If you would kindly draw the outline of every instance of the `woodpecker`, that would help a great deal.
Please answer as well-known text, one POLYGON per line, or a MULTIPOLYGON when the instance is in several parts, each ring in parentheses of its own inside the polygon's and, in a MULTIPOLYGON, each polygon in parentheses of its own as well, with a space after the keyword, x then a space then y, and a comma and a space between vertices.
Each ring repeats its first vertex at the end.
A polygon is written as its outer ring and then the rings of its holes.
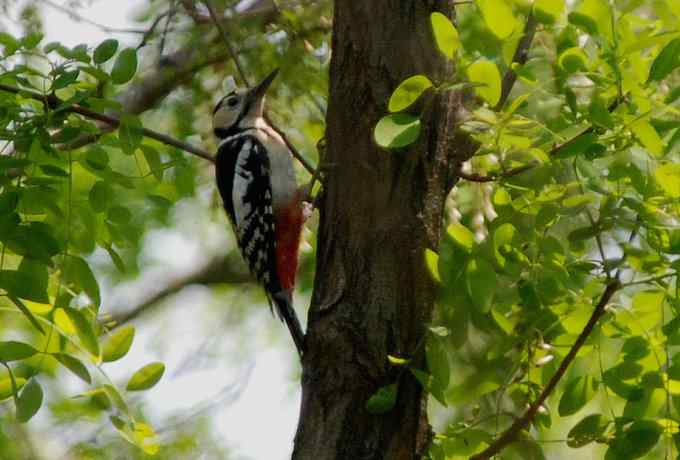
POLYGON ((278 68, 256 86, 248 90, 235 90, 225 96, 218 102, 213 111, 213 132, 220 140, 216 160, 216 178, 217 186, 237 240, 241 253, 251 272, 264 287, 270 306, 273 304, 278 316, 288 326, 299 355, 303 354, 304 334, 292 305, 292 298, 298 262, 298 252, 303 222, 302 200, 295 178, 291 152, 281 137, 263 117, 265 96, 266 91, 278 73, 278 68))

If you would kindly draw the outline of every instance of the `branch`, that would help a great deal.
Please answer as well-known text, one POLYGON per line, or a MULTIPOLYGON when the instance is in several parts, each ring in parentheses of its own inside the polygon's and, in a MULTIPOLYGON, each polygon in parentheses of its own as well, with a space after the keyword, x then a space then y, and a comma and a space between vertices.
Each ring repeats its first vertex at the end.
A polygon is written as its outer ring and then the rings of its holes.
POLYGON ((456 173, 458 177, 469 181, 476 182, 490 182, 495 181, 499 179, 511 177, 518 175, 522 173, 535 167, 537 163, 530 163, 501 173, 497 173, 486 175, 486 176, 474 173, 466 173, 459 169, 456 173))
POLYGON ((522 417, 518 419, 498 438, 482 452, 471 457, 470 460, 482 460, 489 459, 498 453, 508 445, 515 441, 523 430, 531 423, 539 409, 555 388, 576 356, 578 352, 590 335, 597 323, 605 313, 605 309, 612 297, 622 286, 618 279, 610 281, 607 285, 588 322, 569 351, 566 357, 561 362, 559 367, 537 399, 529 408, 522 417))
POLYGON ((242 67, 239 58, 229 40, 225 30, 222 24, 218 19, 214 11, 211 0, 203 0, 209 12, 211 19, 218 30, 239 74, 241 79, 246 87, 250 89, 250 84, 242 67))
MULTIPOLYGON (((178 148, 196 156, 200 157, 214 163, 212 155, 205 151, 199 148, 166 135, 146 128, 142 128, 141 132, 146 137, 154 139, 164 144, 178 148)), ((102 122, 115 128, 120 125, 120 119, 109 115, 102 114, 76 104, 63 109, 65 112, 76 113, 85 117, 102 122)), ((52 105, 56 105, 62 102, 53 95, 48 96, 32 91, 18 88, 3 84, 0 84, 0 90, 12 93, 17 94, 52 105)))
POLYGON ((196 284, 244 284, 255 282, 245 268, 244 264, 238 260, 238 255, 229 254, 225 256, 216 257, 203 266, 184 276, 173 280, 153 293, 136 306, 124 312, 112 315, 111 321, 115 323, 114 327, 118 327, 150 311, 163 300, 189 285, 196 284))
MULTIPOLYGON (((537 22, 531 11, 527 17, 523 35, 514 54, 512 64, 516 63, 522 65, 526 63, 528 59, 528 55, 536 30, 537 22)), ((518 78, 511 65, 504 75, 502 83, 502 89, 501 96, 497 104, 494 108, 495 111, 500 111, 506 102, 513 87, 518 78)))

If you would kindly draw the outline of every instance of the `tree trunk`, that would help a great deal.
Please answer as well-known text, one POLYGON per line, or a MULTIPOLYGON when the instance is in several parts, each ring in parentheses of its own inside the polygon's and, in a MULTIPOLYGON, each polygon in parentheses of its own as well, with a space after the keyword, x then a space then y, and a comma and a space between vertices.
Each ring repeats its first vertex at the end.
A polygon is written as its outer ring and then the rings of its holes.
POLYGON ((437 250, 445 198, 455 179, 454 169, 471 151, 467 138, 453 138, 460 97, 456 93, 429 94, 421 105, 423 125, 419 141, 405 150, 387 151, 375 146, 372 132, 377 121, 387 113, 387 102, 394 88, 408 76, 423 73, 436 82, 450 75, 453 69, 436 49, 429 22, 430 12, 439 11, 450 17, 453 13, 451 2, 428 0, 335 0, 335 4, 327 129, 327 148, 324 161, 328 168, 320 211, 315 288, 310 312, 302 381, 302 407, 293 456, 297 460, 321 460, 418 459, 426 452, 431 436, 426 409, 427 395, 412 375, 388 364, 387 354, 411 357, 415 367, 425 370, 424 345, 425 332, 432 315, 436 289, 424 262, 425 248, 437 250), (384 415, 371 415, 364 407, 375 390, 390 383, 398 383, 397 405, 384 415))

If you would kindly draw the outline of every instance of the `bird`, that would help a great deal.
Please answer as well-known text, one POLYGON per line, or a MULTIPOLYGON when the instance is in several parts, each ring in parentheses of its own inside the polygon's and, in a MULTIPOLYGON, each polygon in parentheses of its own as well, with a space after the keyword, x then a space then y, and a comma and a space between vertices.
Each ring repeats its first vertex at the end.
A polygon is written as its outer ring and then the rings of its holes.
POLYGON ((278 317, 287 325, 299 355, 304 351, 304 333, 293 307, 293 293, 298 263, 298 253, 304 218, 301 192, 296 183, 291 151, 281 136, 264 117, 266 92, 278 73, 278 68, 251 89, 236 89, 220 99, 213 111, 213 132, 220 141, 215 159, 216 184, 241 253, 251 272, 264 288, 270 307, 276 311, 278 317))

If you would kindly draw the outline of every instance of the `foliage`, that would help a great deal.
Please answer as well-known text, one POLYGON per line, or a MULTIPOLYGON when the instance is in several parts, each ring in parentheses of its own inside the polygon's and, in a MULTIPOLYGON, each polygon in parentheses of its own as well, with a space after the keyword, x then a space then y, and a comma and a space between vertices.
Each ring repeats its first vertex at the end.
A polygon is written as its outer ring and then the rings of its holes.
MULTIPOLYGON (((166 365, 157 361, 137 369, 130 369, 125 357, 135 345, 136 327, 111 321, 111 304, 107 302, 108 285, 138 277, 143 268, 143 253, 148 237, 155 229, 168 226, 182 201, 195 200, 209 210, 206 214, 224 224, 216 199, 202 199, 212 187, 213 173, 207 161, 148 137, 145 128, 152 126, 160 132, 194 146, 206 140, 206 151, 215 147, 208 118, 215 98, 220 96, 222 80, 236 70, 225 56, 224 43, 212 36, 213 24, 195 19, 175 2, 147 2, 140 10, 139 23, 148 28, 143 35, 122 39, 115 38, 69 47, 58 41, 46 42, 41 31, 41 11, 32 7, 24 10, 23 36, 0 31, 0 365, 0 458, 28 458, 27 444, 15 454, 9 438, 14 430, 20 440, 31 425, 18 425, 47 414, 66 425, 89 421, 93 432, 118 433, 119 439, 70 436, 80 440, 70 447, 74 458, 146 458, 155 454, 164 458, 194 458, 197 454, 226 458, 221 446, 211 438, 211 428, 198 420, 189 424, 169 419, 162 439, 150 425, 140 393, 162 385, 166 365), (114 381, 109 372, 119 361, 129 368, 126 381, 114 381), (144 113, 181 84, 180 96, 167 101, 157 110, 144 113), (160 79, 168 79, 158 94, 140 94, 160 79), (177 52, 188 62, 163 62, 165 56, 177 52), (156 98, 144 106, 130 108, 130 101, 152 97, 156 98), (175 68, 191 63, 191 79, 175 68), (108 117, 120 120, 114 126, 102 119, 108 117), (172 50, 163 50, 165 42, 174 44, 172 50), (136 447, 125 447, 120 439, 136 447)), ((279 93, 271 102, 278 119, 301 117, 291 138, 309 156, 323 132, 323 97, 326 83, 319 70, 327 61, 324 41, 327 31, 327 1, 312 7, 284 9, 275 17, 254 15, 233 32, 234 42, 252 47, 258 53, 244 52, 242 65, 253 75, 281 66, 279 93), (298 75, 301 66, 308 70, 306 78, 298 75)), ((309 286, 311 277, 308 266, 300 284, 309 286)), ((229 4, 216 0, 215 5, 223 11, 229 4)), ((225 255, 235 248, 224 247, 225 255)))
POLYGON ((570 449, 584 448, 607 459, 640 458, 653 452, 666 458, 678 455, 679 359, 680 304, 678 280, 680 245, 680 142, 680 84, 679 8, 677 2, 614 2, 583 0, 568 5, 561 0, 500 2, 482 0, 457 8, 457 25, 438 13, 432 15, 433 45, 456 64, 456 72, 445 81, 432 81, 431 75, 413 75, 394 90, 386 115, 374 129, 379 145, 396 150, 417 141, 392 128, 396 116, 408 117, 408 125, 417 125, 432 92, 466 91, 469 115, 460 127, 480 144, 469 164, 473 181, 482 176, 484 184, 461 181, 453 192, 450 222, 438 254, 425 253, 425 262, 440 286, 438 323, 448 334, 431 334, 427 352, 427 368, 411 370, 442 406, 435 411, 446 419, 429 453, 432 459, 466 458, 487 448, 542 392, 589 319, 605 287, 618 278, 622 285, 558 386, 531 421, 531 428, 500 457, 547 458, 562 446, 558 443, 542 444, 546 440, 565 439, 570 449), (527 63, 512 62, 530 14, 538 26, 527 63), (506 103, 501 90, 502 73, 514 72, 519 79, 506 103))

